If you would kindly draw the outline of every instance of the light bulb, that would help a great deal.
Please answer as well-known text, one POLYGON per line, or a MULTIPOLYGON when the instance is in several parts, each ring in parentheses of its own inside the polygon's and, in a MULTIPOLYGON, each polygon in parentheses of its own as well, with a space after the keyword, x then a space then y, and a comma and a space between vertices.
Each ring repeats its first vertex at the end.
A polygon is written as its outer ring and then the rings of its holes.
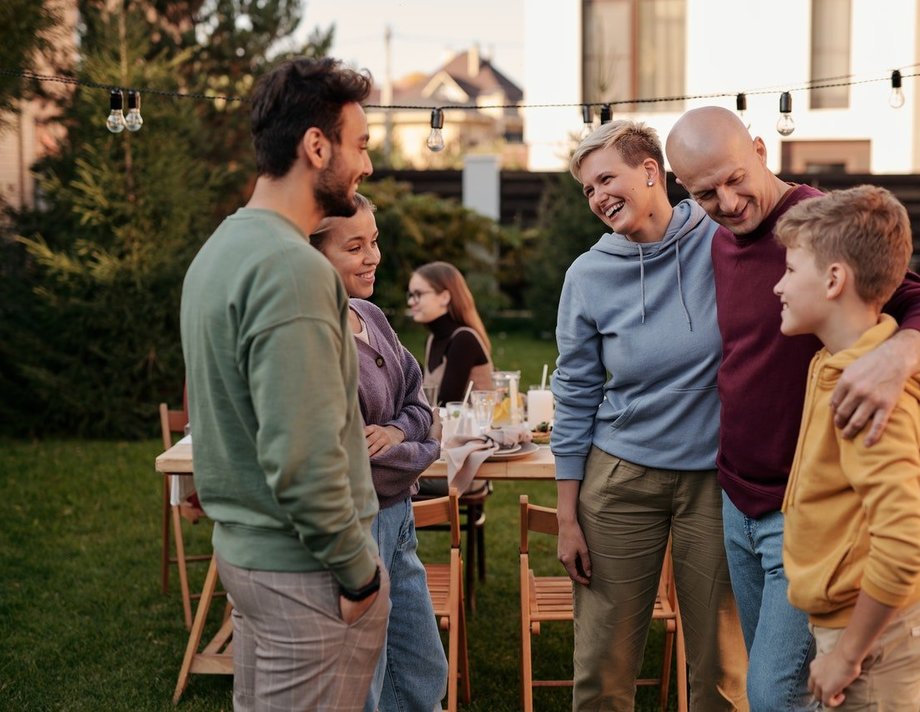
POLYGON ((134 91, 128 91, 128 112, 124 120, 126 129, 132 132, 139 131, 143 124, 143 119, 140 112, 140 96, 138 92, 134 91))
POLYGON ((443 111, 438 108, 434 108, 431 114, 431 131, 427 140, 427 147, 433 152, 439 152, 443 150, 445 146, 442 130, 443 124, 443 111))
POLYGON ((106 121, 106 126, 109 131, 116 134, 121 132, 126 128, 125 117, 122 110, 123 106, 123 97, 120 90, 112 90, 110 94, 110 113, 106 121))
POLYGON ((889 99, 889 104, 893 109, 901 108, 905 102, 905 97, 902 88, 902 77, 899 70, 893 70, 891 77, 891 82, 892 90, 889 99))
POLYGON ((777 122, 776 127, 777 132, 783 136, 789 136, 795 131, 795 123, 791 116, 792 106, 791 94, 788 91, 781 94, 779 104, 780 116, 777 122))
POLYGON ((583 127, 580 138, 583 140, 585 138, 593 131, 593 112, 590 105, 582 105, 582 111, 583 127))
POLYGON ((736 95, 736 108, 738 116, 747 129, 750 129, 750 123, 747 119, 746 113, 747 107, 746 96, 743 92, 736 95))
POLYGON ((782 114, 777 122, 776 127, 777 132, 783 136, 789 136, 795 131, 795 123, 790 114, 782 114))

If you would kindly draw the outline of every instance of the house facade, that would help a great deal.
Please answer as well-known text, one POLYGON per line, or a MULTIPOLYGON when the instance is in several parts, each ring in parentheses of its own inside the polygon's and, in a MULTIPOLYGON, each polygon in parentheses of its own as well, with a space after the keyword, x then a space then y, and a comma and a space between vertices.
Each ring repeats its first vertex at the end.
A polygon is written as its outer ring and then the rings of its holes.
MULTIPOLYGON (((526 104, 580 104, 584 102, 613 102, 613 116, 646 121, 664 137, 684 110, 713 103, 735 110, 737 93, 746 93, 745 123, 766 142, 770 169, 783 172, 920 173, 920 81, 912 75, 920 73, 920 0, 888 0, 882 5, 872 0, 563 0, 555 0, 551 13, 540 0, 524 0, 524 98, 526 104), (790 90, 795 131, 787 137, 776 132, 781 92, 790 90), (903 72, 904 105, 897 109, 889 107, 893 69, 903 72), (679 101, 625 103, 634 99, 664 99, 670 97, 696 97, 679 101), (828 86, 809 89, 809 82, 828 86)), ((571 149, 584 129, 580 107, 525 109, 525 134, 531 171, 564 169, 571 149)))
POLYGON ((526 166, 527 157, 523 139, 523 115, 516 106, 523 98, 523 91, 474 46, 452 57, 432 73, 412 75, 389 86, 376 87, 368 102, 367 114, 371 147, 390 154, 390 165, 402 168, 443 168, 461 166, 464 155, 481 153, 498 155, 502 166, 508 168, 522 168, 526 166), (373 105, 443 108, 444 151, 432 153, 426 144, 431 128, 431 112, 416 109, 388 110, 373 107, 373 105))

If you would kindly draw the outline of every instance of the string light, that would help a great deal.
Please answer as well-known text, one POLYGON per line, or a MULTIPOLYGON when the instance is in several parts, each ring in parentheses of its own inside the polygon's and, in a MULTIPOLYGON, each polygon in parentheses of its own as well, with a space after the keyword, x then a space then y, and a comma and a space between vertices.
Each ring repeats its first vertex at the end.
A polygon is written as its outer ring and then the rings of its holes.
POLYGON ((123 93, 119 90, 112 90, 110 93, 110 112, 106 121, 106 126, 109 131, 114 134, 121 133, 126 127, 125 117, 123 113, 123 93))
POLYGON ((143 124, 143 119, 140 113, 140 96, 139 92, 132 90, 128 90, 128 113, 124 120, 127 130, 133 132, 139 131, 143 124))
POLYGON ((609 123, 612 119, 612 109, 611 104, 606 103, 601 106, 600 111, 600 123, 603 124, 609 123))
POLYGON ((785 91, 780 95, 779 104, 780 117, 777 122, 776 127, 777 132, 783 136, 789 136, 795 131, 795 123, 791 116, 792 106, 792 100, 790 91, 785 91))
POLYGON ((736 110, 740 119, 746 128, 750 129, 750 122, 746 119, 747 103, 746 96, 744 92, 736 94, 736 110))
POLYGON ((431 151, 436 153, 442 151, 445 146, 442 130, 443 126, 443 111, 439 108, 434 108, 431 113, 431 131, 427 140, 427 146, 431 151))
POLYGON ((584 124, 581 136, 582 140, 591 133, 593 129, 593 111, 591 105, 586 104, 582 106, 582 119, 584 124))
POLYGON ((905 103, 905 99, 902 87, 902 76, 899 70, 894 70, 891 75, 891 84, 892 90, 889 99, 889 105, 893 108, 897 109, 902 107, 905 103))
MULTIPOLYGON (((110 92, 110 114, 106 123, 110 131, 117 133, 126 128, 126 119, 121 109, 124 104, 123 91, 135 92, 138 102, 137 113, 131 122, 139 128, 143 123, 140 113, 140 90, 83 80, 72 77, 41 74, 27 69, 12 69, 0 67, 0 75, 17 77, 42 82, 52 82, 106 90, 110 92), (115 109, 116 100, 122 105, 115 109)), ((718 99, 735 96, 740 118, 746 120, 739 105, 743 102, 746 112, 746 95, 776 94, 776 87, 737 93, 719 92, 704 94, 647 98, 632 98, 609 102, 601 105, 600 116, 602 124, 612 119, 612 106, 718 99)), ((867 84, 890 80, 892 90, 888 103, 895 108, 903 107, 904 99, 902 84, 903 78, 920 76, 920 72, 905 73, 900 70, 893 70, 890 75, 883 78, 851 79, 852 75, 811 80, 791 89, 793 91, 867 84)), ((582 107, 583 112, 590 111, 592 105, 583 103, 550 103, 534 104, 512 103, 497 105, 451 105, 452 110, 520 109, 582 107)), ((143 91, 157 96, 212 101, 248 103, 248 97, 180 92, 148 88, 143 91)), ((777 124, 783 123, 784 136, 794 132, 794 122, 791 117, 791 90, 785 90, 780 98, 780 104, 790 106, 790 113, 783 112, 777 124)), ((432 114, 432 135, 428 138, 437 146, 439 142, 437 136, 443 126, 443 109, 433 109, 432 114)), ((366 104, 365 109, 396 110, 427 110, 431 107, 416 105, 392 105, 366 104)), ((913 70, 920 67, 918 63, 905 68, 913 70)), ((439 141, 443 144, 443 134, 439 141)))

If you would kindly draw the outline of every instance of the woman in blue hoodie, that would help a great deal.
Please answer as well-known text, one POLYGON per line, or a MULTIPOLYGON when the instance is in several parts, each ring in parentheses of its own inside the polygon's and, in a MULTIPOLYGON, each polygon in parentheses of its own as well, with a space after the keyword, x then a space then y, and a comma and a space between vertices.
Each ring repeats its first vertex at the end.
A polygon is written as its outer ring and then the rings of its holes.
POLYGON ((617 121, 603 124, 583 140, 571 159, 571 173, 581 183, 591 211, 612 230, 570 265, 561 294, 557 326, 558 363, 551 383, 557 406, 551 443, 557 466, 559 557, 575 584, 574 710, 633 710, 635 691, 667 542, 671 536, 675 575, 690 668, 691 710, 747 710, 745 694, 746 657, 723 548, 720 489, 715 470, 719 414, 716 375, 721 354, 710 251, 716 225, 697 204, 686 199, 672 208, 667 196, 663 154, 655 131, 638 122, 617 121))

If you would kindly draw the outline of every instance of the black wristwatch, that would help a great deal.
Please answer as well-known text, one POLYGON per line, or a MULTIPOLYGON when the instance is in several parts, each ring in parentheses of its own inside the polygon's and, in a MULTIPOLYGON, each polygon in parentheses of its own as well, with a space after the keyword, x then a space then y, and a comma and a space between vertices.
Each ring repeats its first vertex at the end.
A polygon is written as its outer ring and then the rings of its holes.
POLYGON ((381 577, 379 565, 375 569, 375 573, 371 581, 361 588, 354 590, 350 590, 340 585, 340 592, 343 597, 350 601, 357 602, 364 600, 379 590, 381 582, 381 577))

